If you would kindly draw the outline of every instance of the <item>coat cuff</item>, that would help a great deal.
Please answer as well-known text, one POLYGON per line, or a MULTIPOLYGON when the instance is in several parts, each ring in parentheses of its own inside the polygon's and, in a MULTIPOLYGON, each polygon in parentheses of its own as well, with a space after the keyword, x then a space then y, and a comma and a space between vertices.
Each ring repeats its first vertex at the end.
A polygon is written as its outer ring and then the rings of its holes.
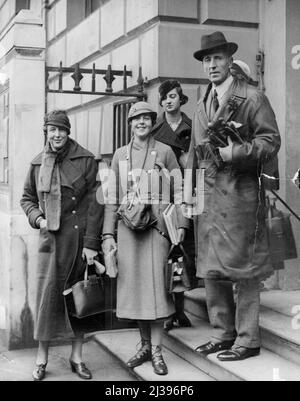
POLYGON ((83 242, 83 246, 86 248, 92 249, 98 251, 101 249, 101 240, 99 238, 84 236, 83 242))
POLYGON ((40 209, 36 209, 31 211, 28 217, 29 223, 34 229, 38 229, 40 228, 36 223, 37 219, 40 217, 44 218, 44 216, 40 209))

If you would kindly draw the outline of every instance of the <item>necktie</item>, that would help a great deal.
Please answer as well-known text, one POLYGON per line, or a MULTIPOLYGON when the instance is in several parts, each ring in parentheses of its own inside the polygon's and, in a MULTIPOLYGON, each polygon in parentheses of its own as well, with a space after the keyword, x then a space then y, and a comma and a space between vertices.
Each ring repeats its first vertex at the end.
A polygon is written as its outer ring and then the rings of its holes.
POLYGON ((215 89, 213 93, 212 102, 212 109, 213 115, 216 113, 219 107, 218 95, 216 89, 215 89))

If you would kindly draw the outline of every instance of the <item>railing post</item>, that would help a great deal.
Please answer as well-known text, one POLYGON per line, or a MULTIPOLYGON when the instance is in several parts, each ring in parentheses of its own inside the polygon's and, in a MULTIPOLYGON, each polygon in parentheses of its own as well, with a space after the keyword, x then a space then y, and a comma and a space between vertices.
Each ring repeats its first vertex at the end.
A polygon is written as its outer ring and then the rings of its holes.
POLYGON ((78 62, 75 66, 75 71, 71 76, 75 82, 74 91, 78 92, 81 91, 80 82, 83 78, 83 76, 80 69, 79 63, 78 62))

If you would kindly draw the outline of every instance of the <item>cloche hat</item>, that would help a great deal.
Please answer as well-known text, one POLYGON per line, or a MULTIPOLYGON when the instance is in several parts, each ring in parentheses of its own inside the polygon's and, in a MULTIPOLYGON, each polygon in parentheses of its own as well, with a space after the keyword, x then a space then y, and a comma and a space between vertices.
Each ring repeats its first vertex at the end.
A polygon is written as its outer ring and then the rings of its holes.
POLYGON ((164 81, 158 88, 159 94, 159 104, 162 105, 162 101, 170 91, 176 88, 178 88, 181 102, 181 105, 187 104, 188 100, 188 96, 184 95, 182 89, 180 82, 174 79, 164 81))
POLYGON ((156 120, 157 116, 157 114, 149 103, 147 102, 140 101, 132 105, 129 111, 127 119, 128 123, 135 117, 142 114, 150 114, 152 119, 155 120, 156 120))

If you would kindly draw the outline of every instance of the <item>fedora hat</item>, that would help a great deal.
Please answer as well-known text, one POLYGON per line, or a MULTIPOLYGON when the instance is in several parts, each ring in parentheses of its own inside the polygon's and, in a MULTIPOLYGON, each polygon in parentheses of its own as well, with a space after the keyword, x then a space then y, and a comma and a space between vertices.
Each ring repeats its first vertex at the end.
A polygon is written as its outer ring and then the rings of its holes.
POLYGON ((208 35, 203 35, 201 39, 201 49, 195 52, 193 57, 197 59, 197 60, 202 61, 205 55, 209 54, 210 53, 215 50, 226 50, 229 54, 230 55, 234 54, 237 50, 238 49, 238 45, 236 43, 227 41, 223 33, 219 31, 218 31, 208 35))

